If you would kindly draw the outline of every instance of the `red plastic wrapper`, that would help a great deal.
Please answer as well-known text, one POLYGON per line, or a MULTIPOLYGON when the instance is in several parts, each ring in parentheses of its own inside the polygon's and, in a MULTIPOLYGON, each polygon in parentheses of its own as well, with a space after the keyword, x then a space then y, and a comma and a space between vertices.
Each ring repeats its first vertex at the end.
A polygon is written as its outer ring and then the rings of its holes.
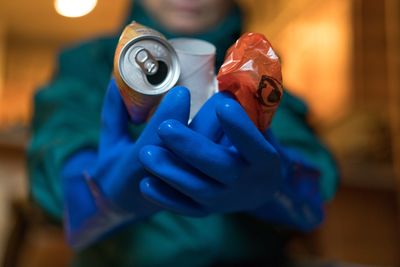
POLYGON ((245 33, 229 49, 226 54, 224 63, 221 67, 217 76, 219 91, 228 91, 232 93, 243 107, 250 118, 261 132, 269 127, 273 116, 280 102, 283 92, 281 66, 278 56, 275 53, 270 43, 262 34, 254 33, 245 33))

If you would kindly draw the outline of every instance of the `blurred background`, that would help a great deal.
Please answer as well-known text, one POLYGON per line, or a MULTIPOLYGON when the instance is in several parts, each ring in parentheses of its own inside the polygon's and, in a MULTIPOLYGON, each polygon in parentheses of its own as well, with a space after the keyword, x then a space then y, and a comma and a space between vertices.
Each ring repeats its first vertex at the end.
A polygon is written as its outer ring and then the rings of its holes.
MULTIPOLYGON (((399 44, 400 6, 398 0, 284 0, 278 1, 240 0, 247 13, 246 30, 264 33, 270 40, 282 58, 284 82, 287 88, 307 101, 311 111, 310 121, 325 142, 335 154, 341 170, 341 186, 335 199, 327 205, 327 216, 324 225, 310 235, 297 237, 290 245, 290 253, 301 261, 314 260, 325 262, 344 262, 369 266, 400 266, 400 115, 399 44)), ((130 0, 99 0, 93 11, 87 15, 79 18, 67 18, 59 15, 54 8, 54 0, 0 0, 0 262, 7 266, 65 266, 71 253, 64 243, 61 229, 50 221, 26 200, 28 183, 25 171, 25 148, 29 138, 29 122, 32 115, 32 97, 36 89, 50 79, 54 70, 56 55, 61 48, 78 41, 102 34, 113 33, 120 28, 130 4, 130 0)))

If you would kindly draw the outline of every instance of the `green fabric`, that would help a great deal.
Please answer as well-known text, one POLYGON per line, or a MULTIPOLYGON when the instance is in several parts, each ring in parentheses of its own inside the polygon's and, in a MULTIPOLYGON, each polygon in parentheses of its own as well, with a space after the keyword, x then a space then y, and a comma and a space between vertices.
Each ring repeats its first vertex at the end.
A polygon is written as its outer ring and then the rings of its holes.
POLYGON ((215 215, 202 218, 189 218, 165 212, 159 214, 144 222, 127 228, 105 241, 99 243, 79 255, 74 262, 74 266, 94 266, 98 267, 115 266, 123 267, 134 266, 172 266, 181 267, 209 266, 217 260, 221 262, 249 261, 254 259, 262 261, 280 261, 275 257, 282 257, 282 249, 285 239, 276 229, 262 222, 246 216, 230 215, 221 216, 215 215))
POLYGON ((336 168, 335 162, 331 155, 317 138, 314 132, 307 123, 307 117, 308 109, 304 102, 289 93, 285 93, 282 99, 282 101, 275 115, 271 125, 272 130, 282 145, 295 150, 302 154, 306 158, 315 166, 317 166, 321 174, 320 189, 323 199, 327 201, 332 199, 336 191, 338 184, 338 172, 336 168))
MULTIPOLYGON (((61 182, 59 175, 64 162, 73 154, 84 148, 97 148, 100 124, 100 113, 105 90, 111 74, 113 55, 117 40, 117 36, 96 39, 65 50, 59 55, 58 69, 51 83, 39 90, 34 99, 34 115, 31 126, 32 136, 28 151, 28 171, 30 179, 30 190, 32 199, 54 218, 61 221, 63 210, 61 182)), ((279 243, 281 239, 272 228, 264 223, 243 216, 223 215, 216 215, 203 218, 187 218, 163 211, 143 222, 120 229, 116 234, 79 254, 75 262, 77 266, 206 266, 217 260, 222 261, 252 259, 260 257, 270 250, 269 255, 278 255, 279 243)), ((273 131, 282 143, 303 153, 314 163, 319 166, 322 174, 321 187, 325 199, 330 199, 334 194, 337 183, 337 175, 333 159, 318 141, 306 123, 307 109, 301 101, 286 93, 272 126, 273 131)), ((220 60, 227 47, 235 41, 241 29, 240 13, 236 7, 225 21, 213 30, 198 37, 211 41, 217 46, 220 60)), ((140 22, 158 29, 170 38, 174 35, 167 32, 149 18, 139 4, 130 17, 140 22)), ((132 128, 133 136, 138 136, 143 126, 132 128)))
POLYGON ((84 44, 79 47, 64 51, 59 58, 59 69, 56 76, 50 84, 39 90, 34 99, 34 115, 31 127, 32 137, 28 149, 28 172, 30 180, 30 189, 33 199, 39 203, 49 214, 58 219, 62 217, 62 193, 59 175, 63 162, 73 153, 82 148, 96 148, 98 143, 100 123, 99 115, 101 111, 102 99, 110 77, 112 59, 108 61, 104 60, 110 53, 110 39, 99 39, 92 42, 84 44))

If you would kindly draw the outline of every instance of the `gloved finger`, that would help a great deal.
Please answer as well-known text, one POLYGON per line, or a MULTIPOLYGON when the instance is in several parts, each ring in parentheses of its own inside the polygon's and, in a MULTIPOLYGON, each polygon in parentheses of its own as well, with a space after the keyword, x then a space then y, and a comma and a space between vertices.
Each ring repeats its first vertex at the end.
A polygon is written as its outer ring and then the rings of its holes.
POLYGON ((199 133, 207 137, 211 140, 217 142, 221 137, 223 132, 219 122, 216 116, 216 106, 222 99, 231 98, 230 94, 222 93, 216 93, 205 103, 196 115, 190 124, 190 128, 199 133))
POLYGON ((196 217, 205 216, 206 214, 200 205, 188 197, 175 190, 163 182, 156 178, 152 177, 145 177, 140 183, 140 188, 141 192, 146 199, 155 204, 163 208, 183 215, 196 217))
POLYGON ((159 144, 160 142, 157 134, 157 130, 160 124, 164 121, 170 119, 174 119, 183 123, 183 124, 187 124, 189 116, 190 108, 190 94, 187 88, 179 86, 172 89, 165 95, 160 104, 155 112, 152 116, 146 127, 141 134, 137 142, 138 147, 149 144, 159 144))
POLYGON ((114 79, 112 79, 109 84, 107 90, 104 101, 102 109, 101 118, 101 134, 99 147, 100 153, 107 150, 118 142, 122 140, 128 140, 129 136, 128 131, 128 126, 129 116, 119 92, 114 79))
POLYGON ((230 141, 226 135, 227 134, 223 134, 222 138, 218 141, 218 144, 228 147, 231 147, 232 145, 231 141, 230 141))
POLYGON ((158 178, 159 178, 172 187, 182 193, 201 203, 207 203, 210 198, 222 191, 225 187, 220 183, 207 177, 181 160, 164 148, 156 146, 144 146, 140 153, 140 159, 147 171, 151 173, 158 178))
POLYGON ((176 156, 201 172, 223 184, 229 184, 240 175, 240 171, 243 164, 244 163, 238 155, 234 153, 226 147, 216 144, 199 133, 193 131, 179 122, 174 120, 167 120, 160 125, 158 132, 164 146, 173 152, 176 156))
POLYGON ((246 159, 250 162, 257 162, 261 160, 265 160, 269 155, 276 154, 275 150, 264 137, 249 118, 244 110, 236 100, 226 99, 219 104, 217 108, 217 116, 223 128, 224 132, 232 143, 243 156, 246 159))
MULTIPOLYGON (((100 184, 103 189, 104 193, 111 195, 110 191, 111 192, 119 192, 120 195, 130 195, 133 186, 137 186, 137 181, 132 177, 137 177, 138 173, 138 169, 133 163, 138 161, 138 149, 133 142, 126 145, 123 150, 123 157, 117 153, 121 153, 121 150, 112 150, 108 151, 107 157, 100 157, 95 170, 94 175, 94 179, 100 184)), ((144 175, 144 169, 143 172, 144 175)))
POLYGON ((269 127, 263 134, 265 139, 274 147, 276 151, 280 154, 284 151, 282 151, 282 146, 280 145, 278 140, 272 132, 272 131, 269 127))

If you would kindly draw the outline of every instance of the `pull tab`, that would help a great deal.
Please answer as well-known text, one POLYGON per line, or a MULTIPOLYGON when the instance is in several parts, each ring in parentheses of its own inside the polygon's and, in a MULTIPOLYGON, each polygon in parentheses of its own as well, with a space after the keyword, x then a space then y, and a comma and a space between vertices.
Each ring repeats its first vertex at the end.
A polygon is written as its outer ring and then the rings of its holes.
POLYGON ((157 73, 158 69, 158 63, 148 50, 144 48, 140 48, 137 52, 135 58, 136 63, 139 65, 143 72, 147 75, 153 75, 157 73))

